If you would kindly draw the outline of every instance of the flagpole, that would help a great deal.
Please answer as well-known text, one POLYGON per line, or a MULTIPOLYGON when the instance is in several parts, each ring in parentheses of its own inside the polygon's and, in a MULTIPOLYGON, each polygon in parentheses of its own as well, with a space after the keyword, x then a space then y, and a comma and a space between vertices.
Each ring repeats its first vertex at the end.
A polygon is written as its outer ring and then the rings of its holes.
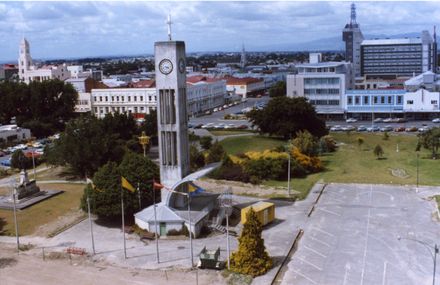
POLYGON ((188 191, 188 207, 189 225, 189 231, 190 247, 191 263, 191 267, 195 266, 194 265, 193 260, 193 245, 192 241, 191 218, 191 214, 190 199, 190 195, 188 191))
POLYGON ((138 181, 137 186, 138 194, 139 206, 139 210, 143 209, 141 207, 141 197, 140 188, 140 184, 138 181))
POLYGON ((95 251, 94 237, 93 232, 93 223, 91 218, 90 201, 89 194, 87 190, 87 198, 88 216, 90 225, 90 229, 92 245, 93 252, 94 256, 96 254, 95 251))
POLYGON ((156 249, 156 257, 157 263, 160 263, 159 254, 159 247, 157 223, 156 207, 155 196, 155 190, 156 192, 154 185, 154 179, 153 182, 153 203, 154 213, 155 231, 156 249))
POLYGON ((127 259, 126 248, 125 231, 124 211, 123 194, 122 183, 120 188, 121 192, 121 207, 122 225, 123 238, 124 250, 124 258, 127 259))

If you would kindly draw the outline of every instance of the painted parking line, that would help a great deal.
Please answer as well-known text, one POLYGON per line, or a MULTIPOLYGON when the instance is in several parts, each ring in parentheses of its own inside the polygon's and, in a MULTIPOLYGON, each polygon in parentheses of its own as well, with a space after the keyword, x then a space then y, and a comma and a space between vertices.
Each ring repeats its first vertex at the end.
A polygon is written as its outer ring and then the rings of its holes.
POLYGON ((340 214, 339 214, 333 211, 329 210, 328 210, 324 208, 319 207, 318 210, 320 210, 324 212, 332 214, 340 217, 342 215, 340 214))
POLYGON ((316 265, 298 256, 297 259, 315 268, 320 271, 324 270, 323 269, 316 265))
POLYGON ((327 258, 327 256, 319 252, 318 251, 307 246, 304 246, 304 248, 309 250, 314 253, 324 258, 327 258))
POLYGON ((313 280, 302 273, 294 269, 292 269, 293 272, 298 275, 306 279, 312 283, 315 284, 319 284, 313 280))
POLYGON ((328 247, 331 247, 331 245, 314 237, 315 236, 311 236, 310 238, 315 241, 319 243, 328 247))
POLYGON ((328 235, 332 237, 335 237, 335 235, 328 232, 317 227, 312 227, 312 229, 314 229, 320 232, 328 235))

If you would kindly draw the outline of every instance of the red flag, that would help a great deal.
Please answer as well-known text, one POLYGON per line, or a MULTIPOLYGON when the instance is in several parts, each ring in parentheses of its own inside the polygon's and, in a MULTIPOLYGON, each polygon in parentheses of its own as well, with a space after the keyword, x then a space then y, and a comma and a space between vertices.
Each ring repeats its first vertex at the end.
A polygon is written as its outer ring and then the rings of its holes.
POLYGON ((154 181, 153 182, 153 189, 155 190, 159 190, 165 187, 165 186, 161 184, 154 181))

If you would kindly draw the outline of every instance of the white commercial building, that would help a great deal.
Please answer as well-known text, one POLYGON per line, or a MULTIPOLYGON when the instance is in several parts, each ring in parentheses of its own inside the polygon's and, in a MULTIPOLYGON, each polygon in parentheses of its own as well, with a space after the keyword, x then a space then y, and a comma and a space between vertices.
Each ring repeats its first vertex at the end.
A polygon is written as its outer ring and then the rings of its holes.
POLYGON ((414 92, 405 92, 404 98, 403 111, 406 113, 426 113, 439 112, 439 108, 440 92, 431 92, 424 89, 420 89, 414 92))
POLYGON ((108 113, 116 113, 114 112, 123 113, 142 114, 150 114, 150 111, 156 109, 157 102, 156 93, 156 88, 109 88, 107 89, 92 89, 91 94, 93 113, 99 118, 103 118, 108 113))
POLYGON ((0 140, 5 142, 18 141, 29 139, 31 137, 31 133, 29 129, 22 128, 17 126, 18 125, 2 125, 4 126, 0 126, 0 140))
POLYGON ((70 77, 70 72, 67 68, 66 64, 58 65, 44 66, 39 68, 33 64, 32 58, 30 54, 30 48, 29 44, 25 38, 23 38, 20 44, 19 51, 19 57, 18 61, 19 65, 19 76, 20 80, 28 84, 33 81, 41 81, 55 79, 64 80, 70 77))
MULTIPOLYGON (((92 111, 97 117, 102 118, 108 113, 131 113, 136 117, 142 114, 149 114, 151 110, 155 110, 157 105, 157 101, 155 83, 153 80, 143 80, 129 85, 133 88, 119 88, 97 89, 92 89, 92 111)), ((188 116, 201 114, 207 111, 225 104, 225 99, 227 95, 226 88, 226 80, 207 78, 203 76, 188 77, 187 84, 187 104, 188 116)))
POLYGON ((344 96, 345 90, 353 88, 354 82, 351 63, 345 62, 318 62, 314 63, 297 65, 298 74, 287 75, 287 97, 305 97, 315 106, 318 113, 330 115, 339 115, 344 114, 345 104, 344 96))

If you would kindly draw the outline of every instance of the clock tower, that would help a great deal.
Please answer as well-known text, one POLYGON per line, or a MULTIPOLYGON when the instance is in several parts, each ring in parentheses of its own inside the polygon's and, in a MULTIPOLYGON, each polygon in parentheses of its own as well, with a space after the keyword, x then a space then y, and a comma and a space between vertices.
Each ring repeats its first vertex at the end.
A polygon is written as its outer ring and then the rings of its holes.
MULTIPOLYGON (((155 42, 155 63, 156 85, 156 91, 158 99, 157 110, 158 117, 157 117, 159 141, 160 173, 162 184, 169 188, 189 174, 189 156, 187 104, 186 81, 185 54, 185 43, 182 41, 170 41, 155 42)), ((168 202, 168 191, 162 191, 162 202, 168 202)))

